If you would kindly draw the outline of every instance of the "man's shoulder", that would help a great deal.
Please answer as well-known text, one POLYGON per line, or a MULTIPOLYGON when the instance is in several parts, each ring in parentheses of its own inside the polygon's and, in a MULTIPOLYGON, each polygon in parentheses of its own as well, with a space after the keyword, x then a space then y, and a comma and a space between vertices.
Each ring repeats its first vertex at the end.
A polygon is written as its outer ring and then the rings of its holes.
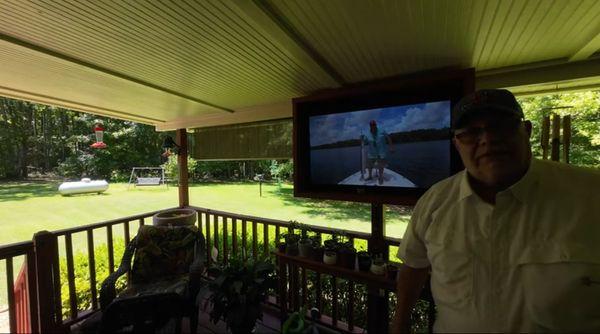
POLYGON ((600 170, 551 161, 545 160, 533 160, 539 173, 541 184, 550 187, 565 190, 565 189, 582 190, 593 188, 600 186, 600 170))

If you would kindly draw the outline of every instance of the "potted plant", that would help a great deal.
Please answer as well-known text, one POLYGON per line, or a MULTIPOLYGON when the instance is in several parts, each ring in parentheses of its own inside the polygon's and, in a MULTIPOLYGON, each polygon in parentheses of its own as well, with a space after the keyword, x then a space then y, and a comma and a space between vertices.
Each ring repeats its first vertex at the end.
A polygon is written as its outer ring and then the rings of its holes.
POLYGON ((274 265, 268 261, 260 260, 255 262, 251 260, 244 264, 240 259, 232 258, 227 266, 220 268, 215 267, 211 268, 211 273, 216 279, 208 282, 198 295, 198 302, 202 302, 208 292, 210 295, 206 302, 211 304, 210 319, 215 323, 223 319, 232 333, 239 334, 251 333, 255 326, 257 319, 262 319, 261 302, 265 301, 269 290, 275 288, 274 265))
POLYGON ((356 263, 356 249, 353 244, 349 240, 339 245, 338 253, 339 257, 339 263, 342 267, 350 269, 355 269, 356 263))
POLYGON ((300 236, 299 234, 295 234, 290 232, 291 233, 284 234, 285 242, 286 246, 285 249, 285 253, 286 255, 297 256, 299 253, 299 244, 300 236))
POLYGON ((299 255, 302 257, 307 257, 307 258, 311 256, 312 242, 308 235, 309 229, 310 228, 306 225, 301 225, 300 229, 301 231, 301 236, 299 242, 299 255))
POLYGON ((279 252, 284 253, 285 253, 286 249, 286 244, 284 236, 280 236, 282 237, 280 239, 276 241, 276 246, 279 252))
POLYGON ((360 271, 365 271, 365 272, 369 271, 372 263, 371 255, 366 251, 362 250, 357 253, 357 257, 358 265, 360 271))
POLYGON ((325 264, 334 265, 337 263, 337 254, 335 251, 329 250, 325 250, 323 258, 323 261, 325 264))
POLYGON ((317 234, 316 234, 309 237, 311 243, 310 258, 315 261, 320 262, 322 261, 323 257, 324 249, 321 243, 321 236, 317 234))
POLYGON ((331 235, 330 239, 324 241, 324 247, 326 251, 332 251, 337 252, 339 239, 339 234, 335 232, 331 235))
POLYGON ((386 273, 386 264, 384 260, 383 259, 383 255, 379 254, 374 257, 370 269, 371 273, 378 275, 385 275, 386 273))

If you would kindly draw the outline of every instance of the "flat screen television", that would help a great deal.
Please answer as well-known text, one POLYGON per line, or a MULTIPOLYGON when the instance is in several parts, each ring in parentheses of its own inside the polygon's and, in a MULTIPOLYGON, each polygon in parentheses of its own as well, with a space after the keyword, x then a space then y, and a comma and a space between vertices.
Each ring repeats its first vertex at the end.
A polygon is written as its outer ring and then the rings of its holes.
POLYGON ((295 196, 381 203, 412 205, 432 185, 464 168, 451 141, 451 108, 460 98, 473 90, 473 70, 457 71, 437 71, 356 86, 305 97, 294 99, 294 134, 295 196))

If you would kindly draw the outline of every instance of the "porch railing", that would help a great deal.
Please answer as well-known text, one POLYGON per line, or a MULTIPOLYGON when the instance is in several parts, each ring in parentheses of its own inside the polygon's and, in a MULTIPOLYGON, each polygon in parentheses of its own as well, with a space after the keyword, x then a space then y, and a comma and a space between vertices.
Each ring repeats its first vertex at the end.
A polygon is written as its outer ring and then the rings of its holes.
MULTIPOLYGON (((99 292, 97 288, 104 278, 97 275, 96 255, 94 249, 97 235, 104 234, 106 239, 109 274, 114 272, 116 255, 114 249, 115 236, 122 233, 125 246, 137 232, 137 228, 147 223, 152 223, 146 220, 158 211, 138 215, 51 232, 44 231, 36 233, 34 240, 0 247, 0 260, 5 260, 11 333, 19 330, 18 320, 24 313, 15 306, 13 263, 13 258, 25 255, 29 308, 28 313, 31 332, 46 332, 59 331, 87 317, 99 308, 98 296, 99 292), (74 242, 76 238, 83 239, 87 247, 87 256, 91 304, 89 310, 80 310, 78 306, 77 293, 78 287, 75 279, 74 242), (66 270, 68 290, 68 305, 64 312, 61 294, 61 270, 66 270), (63 254, 67 264, 61 269, 59 265, 59 254, 63 254)), ((246 260, 250 258, 271 257, 271 250, 281 234, 291 229, 288 222, 284 221, 237 214, 197 207, 191 207, 198 212, 198 225, 206 236, 208 253, 214 247, 220 250, 218 261, 226 264, 231 256, 240 256, 246 260)), ((345 310, 340 310, 337 304, 325 307, 322 294, 326 285, 333 297, 337 298, 340 281, 326 277, 317 272, 311 273, 302 269, 301 276, 301 293, 303 304, 308 296, 307 290, 312 289, 316 291, 314 303, 317 307, 329 310, 329 314, 325 314, 325 319, 329 319, 329 325, 348 331, 357 331, 354 315, 358 285, 353 282, 347 282, 349 300, 345 310)), ((337 232, 343 232, 353 242, 366 244, 370 234, 322 227, 312 226, 314 232, 325 236, 337 232)), ((400 239, 387 238, 385 242, 388 250, 399 245, 400 239)), ((291 290, 285 300, 292 300, 291 290)), ((275 304, 279 303, 279 296, 274 296, 275 304)))

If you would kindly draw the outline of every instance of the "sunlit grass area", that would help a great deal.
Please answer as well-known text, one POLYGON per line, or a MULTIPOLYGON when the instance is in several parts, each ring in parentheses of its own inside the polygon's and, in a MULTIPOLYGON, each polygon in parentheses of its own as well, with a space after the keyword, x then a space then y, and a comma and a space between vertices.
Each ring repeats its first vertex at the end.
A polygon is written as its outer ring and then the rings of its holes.
MULTIPOLYGON (((101 194, 87 194, 68 196, 61 196, 58 192, 58 183, 44 182, 13 182, 0 184, 0 244, 3 245, 32 239, 34 233, 43 230, 51 231, 109 220, 178 206, 178 188, 173 186, 129 187, 125 184, 110 184, 109 190, 101 194)), ((305 224, 324 226, 370 233, 370 208, 369 204, 296 198, 293 195, 293 186, 289 184, 263 184, 261 197, 258 183, 215 183, 190 185, 190 201, 191 205, 235 213, 284 220, 295 220, 305 224)), ((408 214, 403 214, 389 208, 386 211, 386 230, 388 236, 401 237, 408 221, 408 214)), ((83 251, 87 249, 85 232, 73 235, 74 251, 83 251)), ((105 228, 94 231, 95 246, 106 242, 105 228)), ((0 286, 6 286, 5 266, 3 262, 0 266, 0 286)), ((123 238, 123 228, 115 228, 113 234, 115 238, 123 238)), ((6 304, 6 290, 0 289, 0 305, 6 304)), ((22 259, 15 259, 14 270, 16 276, 22 263, 22 259)), ((131 233, 133 237, 137 228, 137 224, 131 223, 131 233)), ((64 245, 59 245, 61 256, 64 256, 64 245)), ((258 235, 262 237, 262 227, 258 235)), ((61 237, 58 242, 65 242, 61 237)))

